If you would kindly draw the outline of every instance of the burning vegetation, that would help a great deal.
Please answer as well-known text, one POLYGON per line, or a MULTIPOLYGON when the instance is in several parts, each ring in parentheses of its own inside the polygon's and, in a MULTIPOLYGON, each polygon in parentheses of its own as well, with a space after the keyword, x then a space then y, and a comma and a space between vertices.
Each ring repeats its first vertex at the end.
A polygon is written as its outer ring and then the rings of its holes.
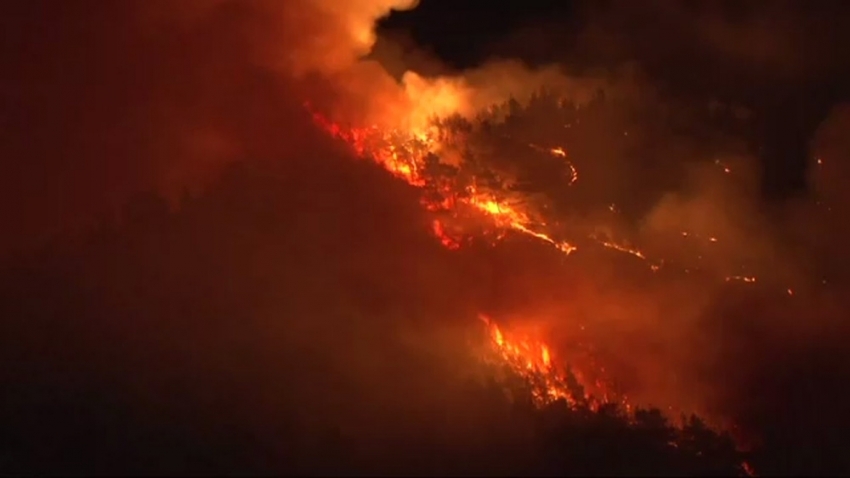
MULTIPOLYGON (((609 469, 609 473, 636 473, 638 469, 646 473, 705 473, 728 476, 756 476, 755 470, 746 458, 747 454, 738 450, 728 432, 719 433, 695 415, 681 417, 679 421, 670 421, 666 414, 657 408, 632 407, 626 396, 617 396, 601 377, 585 376, 578 370, 562 363, 560 357, 554 357, 546 344, 535 340, 528 335, 508 335, 487 317, 481 315, 490 337, 490 348, 484 359, 495 371, 493 377, 512 403, 530 404, 540 415, 536 419, 546 422, 541 433, 545 436, 559 433, 570 434, 578 441, 587 428, 599 427, 603 422, 620 430, 616 433, 632 446, 651 436, 652 445, 645 443, 638 445, 647 455, 664 456, 665 471, 661 472, 647 461, 637 460, 621 470, 609 469)), ((569 468, 576 470, 595 467, 581 464, 581 459, 574 459, 569 468)), ((569 452, 561 449, 562 459, 569 460, 569 452)), ((597 374, 605 369, 601 367, 595 370, 597 374)))
MULTIPOLYGON (((344 127, 313 110, 314 121, 331 135, 346 142, 358 156, 375 161, 396 177, 419 189, 422 206, 432 215, 432 233, 445 248, 456 250, 480 240, 492 245, 512 234, 527 237, 568 257, 587 247, 624 255, 643 263, 651 275, 666 274, 674 267, 674 275, 691 273, 687 266, 660 259, 650 259, 644 251, 581 224, 571 224, 563 219, 571 214, 568 189, 576 187, 581 173, 569 155, 569 138, 550 137, 545 147, 513 134, 510 125, 543 109, 551 121, 553 110, 560 115, 553 120, 568 123, 581 123, 578 109, 556 95, 544 91, 532 96, 526 106, 512 101, 483 110, 473 121, 457 116, 441 119, 434 117, 427 127, 406 131, 375 125, 363 128, 344 127), (539 179, 542 170, 549 183, 539 179)), ((573 355, 570 362, 557 355, 543 337, 517 336, 506 332, 487 315, 479 315, 488 332, 491 351, 484 358, 485 362, 507 370, 510 377, 501 376, 504 383, 519 383, 533 404, 545 408, 557 402, 571 409, 599 413, 603 410, 615 411, 631 424, 647 413, 640 406, 662 406, 667 416, 680 424, 672 429, 680 431, 690 423, 684 417, 690 412, 675 404, 642 403, 635 406, 624 391, 618 389, 599 362, 589 350, 573 355)), ((755 283, 755 277, 733 274, 714 279, 723 282, 755 283)), ((709 245, 719 241, 713 235, 706 238, 684 231, 680 234, 683 240, 695 239, 709 245)), ((606 209, 613 215, 620 213, 614 204, 606 209)), ((751 473, 750 466, 745 463, 741 472, 751 473)), ((670 438, 670 447, 678 447, 676 439, 670 438)), ((727 422, 720 428, 735 427, 727 422)), ((729 174, 728 168, 722 167, 722 173, 729 174)))
MULTIPOLYGON (((432 118, 428 124, 408 130, 377 125, 360 128, 333 122, 320 112, 312 111, 314 121, 332 136, 346 142, 358 156, 373 160, 395 176, 419 190, 421 204, 432 216, 432 232, 445 248, 456 250, 480 240, 493 245, 511 235, 525 237, 562 254, 564 259, 591 251, 592 260, 608 261, 598 253, 618 254, 645 267, 642 280, 663 282, 680 278, 716 288, 725 283, 756 284, 756 276, 745 273, 754 267, 745 260, 736 263, 734 257, 712 261, 724 252, 716 246, 722 240, 709 233, 661 231, 678 243, 661 242, 650 236, 645 237, 656 250, 640 249, 630 240, 615 237, 615 230, 635 236, 633 229, 611 226, 624 217, 618 206, 605 200, 604 216, 588 220, 587 199, 581 194, 596 187, 582 183, 579 163, 594 159, 570 153, 570 145, 582 136, 582 115, 592 115, 595 108, 604 108, 607 100, 602 97, 580 107, 549 91, 544 90, 532 95, 525 105, 512 100, 482 110, 472 120, 456 115, 446 118, 432 118), (543 127, 531 129, 522 125, 539 125, 543 121, 572 127, 548 129, 550 137, 544 138, 543 127), (676 257, 668 259, 661 255, 664 248, 675 251, 676 257)), ((609 397, 612 391, 601 391, 602 397, 594 398, 606 403, 622 399, 609 397)), ((586 389, 599 389, 599 381, 581 383, 586 389)), ((729 168, 721 165, 715 174, 728 175, 729 168)), ((538 345, 539 353, 552 354, 548 346, 538 345)), ((777 289, 790 296, 794 293, 790 287, 777 289)), ((666 409, 681 409, 673 404, 662 404, 666 409)), ((563 391, 556 394, 562 398, 570 398, 563 391)), ((536 371, 540 365, 536 359, 532 362, 536 371)), ((521 349, 510 352, 515 356, 521 349)))
MULTIPOLYGON (((315 122, 333 136, 348 143, 357 155, 374 160, 395 176, 420 189, 423 207, 435 214, 433 231, 447 247, 456 247, 480 233, 500 239, 508 233, 520 234, 542 242, 566 255, 570 255, 581 247, 599 247, 640 259, 653 273, 666 266, 688 274, 699 271, 700 251, 680 265, 664 258, 659 251, 647 252, 594 226, 567 219, 579 212, 571 199, 571 188, 579 189, 579 170, 563 145, 582 134, 580 125, 583 112, 606 100, 601 97, 594 103, 580 107, 551 92, 542 91, 533 95, 525 105, 513 100, 486 108, 470 120, 456 114, 447 118, 432 118, 427 127, 419 127, 408 130, 376 124, 363 128, 332 121, 319 112, 312 112, 315 122), (531 141, 547 133, 515 127, 517 121, 534 126, 543 121, 565 125, 563 131, 556 130, 544 141, 552 146, 543 147, 531 141), (486 224, 475 220, 475 216, 486 218, 486 224)), ((732 263, 724 272, 722 280, 749 283, 755 282, 755 276, 744 273, 748 265, 732 263)), ((680 241, 698 242, 701 247, 717 244, 722 239, 685 230, 678 234, 680 241)), ((607 208, 610 217, 600 220, 602 227, 621 214, 616 204, 610 203, 607 208)), ((717 162, 720 173, 729 174, 730 168, 717 162)))

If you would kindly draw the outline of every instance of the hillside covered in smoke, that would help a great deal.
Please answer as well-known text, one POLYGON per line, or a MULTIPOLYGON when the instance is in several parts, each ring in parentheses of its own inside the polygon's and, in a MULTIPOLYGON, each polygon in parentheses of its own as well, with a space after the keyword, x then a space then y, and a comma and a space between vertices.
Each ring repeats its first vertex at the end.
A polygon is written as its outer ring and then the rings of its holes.
POLYGON ((187 199, 172 213, 158 197, 144 194, 131 201, 118 223, 104 225, 72 241, 68 239, 4 266, 1 307, 5 318, 3 344, 4 381, 2 470, 8 473, 351 473, 512 473, 701 470, 734 473, 742 460, 726 442, 697 423, 681 432, 665 427, 662 415, 648 414, 632 425, 612 409, 573 411, 558 403, 539 411, 523 398, 508 399, 462 338, 482 335, 473 322, 467 323, 462 297, 472 289, 457 276, 464 267, 425 235, 415 219, 416 204, 405 190, 375 170, 342 158, 323 157, 320 164, 336 167, 306 170, 312 185, 308 191, 288 181, 284 173, 248 165, 233 168, 203 196, 187 199), (381 225, 362 221, 362 217, 383 211, 381 225), (682 451, 669 445, 674 433, 682 433, 682 451))

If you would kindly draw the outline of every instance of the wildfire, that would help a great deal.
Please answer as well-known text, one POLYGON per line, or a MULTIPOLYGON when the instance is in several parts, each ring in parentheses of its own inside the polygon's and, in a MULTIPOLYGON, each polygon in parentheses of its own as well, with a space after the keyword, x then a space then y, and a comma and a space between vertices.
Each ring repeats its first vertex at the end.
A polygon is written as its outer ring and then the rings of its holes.
POLYGON ((364 157, 369 156, 394 175, 415 186, 425 186, 426 178, 423 174, 424 161, 426 156, 435 151, 436 141, 433 136, 433 132, 425 130, 413 133, 407 133, 397 130, 380 128, 376 125, 364 128, 344 128, 338 124, 330 121, 318 114, 314 114, 314 121, 333 136, 343 140, 350 145, 359 156, 364 157))
MULTIPOLYGON (((532 387, 531 394, 537 404, 541 405, 558 400, 564 400, 571 406, 583 405, 595 411, 602 403, 611 403, 614 399, 614 395, 603 379, 587 380, 588 375, 577 368, 566 369, 553 354, 551 348, 544 342, 528 334, 508 334, 488 316, 482 314, 478 317, 486 326, 490 339, 491 349, 500 364, 505 364, 510 367, 511 372, 522 378, 532 387)), ((623 396, 618 401, 627 411, 632 407, 623 396)))
MULTIPOLYGON (((428 168, 438 161, 437 154, 441 147, 440 132, 436 127, 409 132, 372 126, 367 128, 344 128, 321 115, 314 113, 314 121, 332 135, 347 142, 359 156, 371 158, 397 177, 416 187, 428 189, 432 194, 423 199, 424 206, 431 211, 443 211, 458 215, 461 208, 465 207, 486 215, 497 229, 513 231, 547 243, 568 256, 578 248, 567 241, 557 239, 542 230, 546 223, 533 218, 531 211, 485 190, 473 182, 464 186, 449 178, 443 178, 427 174, 428 168)), ((436 222, 431 229, 444 245, 455 250, 460 242, 458 238, 449 237, 441 223, 436 222)))
MULTIPOLYGON (((347 143, 359 157, 373 160, 394 176, 421 190, 421 204, 436 215, 431 224, 431 232, 446 249, 457 250, 470 239, 466 226, 468 218, 481 217, 486 219, 488 233, 494 231, 499 239, 509 231, 542 242, 568 256, 579 249, 571 242, 558 237, 558 229, 545 219, 544 208, 506 186, 499 171, 486 169, 482 171, 460 165, 441 162, 449 149, 465 150, 463 134, 459 138, 437 121, 417 121, 417 127, 404 128, 373 125, 366 127, 344 126, 319 113, 313 112, 314 122, 331 135, 347 143)), ((538 406, 562 400, 570 406, 598 410, 601 405, 616 404, 632 418, 633 406, 625 395, 616 392, 604 375, 604 368, 582 358, 569 363, 540 338, 503 330, 487 316, 481 315, 490 337, 491 358, 500 366, 507 366, 514 375, 520 377, 529 385, 532 398, 538 406)), ((666 261, 653 259, 645 252, 624 242, 591 234, 584 237, 608 250, 628 255, 642 261, 655 273, 666 261)), ((531 149, 562 161, 566 171, 565 186, 573 185, 580 177, 565 148, 559 146, 547 147, 527 144, 531 149)), ((756 282, 755 276, 730 276, 725 281, 756 282)), ((716 244, 717 238, 710 236, 703 239, 716 244)), ((619 213, 613 203, 609 208, 612 213, 619 213)), ((691 237, 690 233, 682 232, 682 237, 691 237)), ((793 296, 793 290, 789 289, 785 293, 793 296)), ((673 412, 673 407, 666 407, 668 412, 673 412)))
MULTIPOLYGON (((499 183, 500 171, 474 169, 478 164, 471 166, 442 163, 441 158, 451 146, 461 150, 465 147, 463 134, 458 138, 440 122, 434 120, 430 126, 407 129, 374 125, 366 127, 345 127, 314 111, 313 116, 316 123, 330 134, 346 142, 358 156, 375 161, 393 175, 422 191, 421 200, 424 207, 436 215, 431 224, 431 232, 446 249, 457 250, 471 238, 467 230, 467 219, 485 217, 487 232, 494 231, 499 239, 509 231, 545 243, 567 256, 578 250, 576 245, 557 236, 557 228, 551 227, 539 205, 499 183), (495 178, 496 185, 487 179, 495 178)), ((530 337, 519 338, 503 330, 486 316, 481 316, 490 333, 494 354, 500 363, 509 365, 512 371, 531 384, 534 401, 543 404, 562 399, 572 406, 582 405, 595 409, 604 404, 616 403, 629 412, 632 407, 625 397, 614 392, 608 382, 599 375, 604 369, 588 363, 580 360, 566 368, 563 362, 544 341, 530 337)), ((624 242, 592 234, 585 237, 606 249, 631 256, 642 261, 653 271, 658 271, 665 261, 652 259, 647 253, 624 242)), ((542 147, 531 144, 533 150, 564 160, 571 173, 566 185, 573 184, 579 176, 563 147, 542 147)), ((754 276, 729 275, 725 281, 757 282, 754 276)), ((709 236, 703 238, 709 243, 717 243, 717 238, 709 236)), ((684 230, 682 237, 699 237, 684 230)), ((617 207, 610 205, 611 212, 617 213, 617 207)), ((789 288, 785 293, 794 295, 789 288)))
MULTIPOLYGON (((508 334, 487 315, 480 314, 479 319, 485 324, 489 337, 489 349, 495 357, 496 365, 507 366, 512 374, 521 378, 530 388, 531 397, 536 406, 544 406, 562 399, 571 408, 585 407, 594 412, 598 411, 602 405, 613 404, 620 407, 629 423, 635 423, 635 408, 624 394, 617 394, 603 376, 590 381, 575 364, 568 364, 552 354, 550 347, 546 343, 526 334, 508 334)), ((742 461, 739 466, 740 476, 757 476, 755 471, 748 461, 742 461)), ((667 443, 671 448, 680 448, 677 437, 667 443)), ((680 431, 685 423, 683 414, 683 421, 673 426, 680 431)))

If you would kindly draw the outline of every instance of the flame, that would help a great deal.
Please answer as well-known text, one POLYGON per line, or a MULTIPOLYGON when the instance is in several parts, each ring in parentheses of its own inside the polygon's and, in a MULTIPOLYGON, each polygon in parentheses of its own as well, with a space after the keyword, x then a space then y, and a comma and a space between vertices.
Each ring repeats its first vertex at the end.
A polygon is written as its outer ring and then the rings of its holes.
MULTIPOLYGON (((468 207, 488 217, 497 229, 513 231, 547 243, 568 256, 578 248, 567 241, 557 239, 540 229, 546 224, 532 218, 532 212, 484 190, 475 184, 464 186, 447 182, 436 181, 426 173, 429 158, 435 158, 442 147, 440 130, 436 126, 408 131, 396 129, 385 129, 375 125, 365 128, 344 128, 317 113, 313 113, 314 121, 332 135, 347 142, 360 157, 370 157, 394 175, 413 186, 423 188, 430 187, 441 196, 437 199, 423 199, 424 206, 431 211, 449 211, 458 214, 457 208, 468 207)), ((444 244, 459 243, 457 239, 446 240, 447 236, 442 225, 431 228, 444 244)))
POLYGON ((557 146, 558 147, 545 148, 530 142, 529 147, 537 151, 545 153, 555 157, 565 158, 566 164, 569 170, 569 176, 568 185, 572 185, 578 181, 579 176, 578 171, 571 161, 567 160, 567 152, 563 147, 557 146))
POLYGON ((434 220, 432 223, 432 230, 435 236, 438 237, 442 245, 449 249, 454 250, 460 248, 461 244, 454 238, 450 236, 445 232, 443 224, 438 220, 434 220))
POLYGON ((646 255, 641 251, 637 249, 624 245, 619 244, 612 242, 603 240, 599 240, 600 244, 605 247, 619 251, 633 256, 643 260, 647 260, 646 255))
MULTIPOLYGON (((579 249, 575 243, 555 236, 542 218, 542 211, 523 200, 513 200, 501 190, 495 191, 481 186, 473 180, 472 184, 462 184, 456 179, 438 177, 429 172, 429 163, 439 162, 454 140, 439 124, 440 115, 450 116, 452 107, 464 112, 464 89, 458 82, 452 83, 444 79, 435 80, 434 86, 413 74, 408 81, 418 86, 406 94, 419 100, 408 105, 406 119, 394 119, 384 124, 374 124, 368 127, 344 126, 313 110, 314 121, 333 136, 347 142, 358 156, 372 159, 395 176, 414 186, 428 190, 431 194, 422 201, 428 211, 449 213, 454 219, 464 215, 463 210, 472 210, 487 217, 500 238, 507 230, 545 243, 567 256, 579 249), (433 96, 434 101, 425 101, 433 96)), ((639 249, 589 235, 589 239, 610 250, 626 254, 644 261, 652 271, 658 271, 664 261, 651 259, 639 249)), ((529 143, 532 149, 565 159, 569 156, 563 147, 544 147, 529 143)), ((431 227, 434 233, 445 245, 460 243, 460 238, 454 237, 447 241, 446 229, 431 227)), ((580 175, 574 165, 568 160, 566 164, 570 172, 567 185, 575 183, 580 175)))
MULTIPOLYGON (((598 411, 601 405, 614 404, 624 411, 626 420, 633 424, 636 409, 625 394, 617 393, 604 376, 599 375, 599 371, 604 372, 604 368, 590 367, 597 370, 595 377, 577 363, 559 365, 560 357, 553 357, 550 347, 546 343, 527 334, 508 334, 486 314, 479 314, 479 318, 485 325, 490 337, 489 346, 499 365, 507 365, 513 374, 520 377, 531 386, 531 396, 536 405, 541 406, 562 400, 571 408, 585 407, 592 411, 598 411)), ((739 464, 739 472, 744 476, 757 476, 750 462, 744 461, 739 464)), ((675 438, 667 443, 671 448, 679 448, 680 444, 675 438)), ((685 421, 670 423, 676 428, 681 429, 685 421)), ((668 407, 668 412, 673 412, 673 407, 668 407)), ((680 418, 684 420, 684 413, 680 418)))
POLYGON ((599 376, 596 367, 583 367, 578 363, 569 364, 570 369, 564 368, 568 365, 559 363, 561 358, 553 356, 552 349, 543 341, 529 334, 507 333, 487 315, 481 313, 478 318, 486 325, 490 339, 490 348, 500 364, 506 364, 514 374, 523 378, 532 386, 532 396, 538 406, 558 400, 563 400, 572 407, 583 405, 593 410, 605 403, 617 403, 627 410, 631 410, 631 405, 625 396, 620 396, 613 392, 608 380, 599 376))

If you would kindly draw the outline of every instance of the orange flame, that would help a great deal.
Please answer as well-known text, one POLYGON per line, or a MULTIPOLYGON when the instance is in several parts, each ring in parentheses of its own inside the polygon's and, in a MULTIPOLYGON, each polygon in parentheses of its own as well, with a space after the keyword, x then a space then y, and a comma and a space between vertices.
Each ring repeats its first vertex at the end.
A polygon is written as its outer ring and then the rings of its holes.
POLYGON ((432 230, 434 235, 438 237, 442 245, 449 249, 454 250, 459 248, 461 244, 454 238, 448 235, 445 231, 442 223, 438 220, 434 220, 432 223, 432 230))
MULTIPOLYGON (((414 186, 424 188, 430 184, 431 179, 426 172, 428 158, 440 149, 439 132, 435 129, 424 129, 414 133, 406 133, 400 130, 382 129, 377 126, 366 128, 351 128, 345 129, 314 112, 314 121, 333 136, 341 139, 350 144, 356 153, 362 157, 370 157, 394 175, 414 186)), ((568 242, 556 239, 539 229, 544 225, 532 219, 531 213, 483 191, 475 186, 468 186, 459 190, 451 185, 439 185, 440 192, 446 197, 439 201, 424 201, 427 208, 433 211, 456 209, 458 205, 469 207, 488 216, 496 227, 503 230, 511 230, 547 243, 566 254, 574 252, 578 248, 568 242)), ((454 239, 447 241, 445 232, 441 225, 432 227, 433 232, 447 245, 457 243, 454 239)))
MULTIPOLYGON (((491 348, 501 364, 507 364, 514 373, 533 385, 532 396, 536 403, 543 404, 563 399, 571 406, 582 404, 594 410, 604 403, 611 403, 618 394, 613 393, 604 378, 589 379, 593 375, 570 363, 570 369, 563 368, 568 364, 558 364, 558 357, 553 357, 551 349, 546 343, 527 335, 508 334, 486 315, 480 314, 479 318, 486 326, 489 332, 491 348)), ((625 396, 615 400, 627 410, 631 408, 625 396)))

